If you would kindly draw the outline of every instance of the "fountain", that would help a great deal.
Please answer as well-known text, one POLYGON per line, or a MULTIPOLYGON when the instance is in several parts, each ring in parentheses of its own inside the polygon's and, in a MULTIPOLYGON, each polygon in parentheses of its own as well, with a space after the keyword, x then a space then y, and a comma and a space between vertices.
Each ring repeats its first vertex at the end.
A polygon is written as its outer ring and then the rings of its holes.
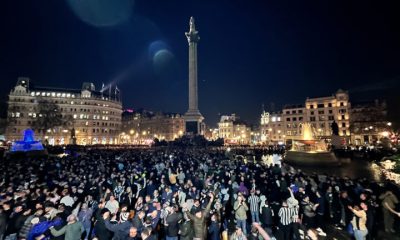
POLYGON ((41 155, 46 154, 46 150, 45 149, 40 141, 35 141, 34 136, 34 131, 30 129, 26 129, 23 134, 23 139, 19 141, 14 141, 10 149, 10 154, 14 154, 23 153, 29 155, 41 155))
POLYGON ((310 123, 301 123, 302 134, 301 139, 293 140, 293 144, 291 149, 286 153, 285 160, 286 162, 302 165, 311 165, 340 164, 336 157, 334 153, 328 150, 327 144, 323 140, 315 139, 314 129, 310 123))

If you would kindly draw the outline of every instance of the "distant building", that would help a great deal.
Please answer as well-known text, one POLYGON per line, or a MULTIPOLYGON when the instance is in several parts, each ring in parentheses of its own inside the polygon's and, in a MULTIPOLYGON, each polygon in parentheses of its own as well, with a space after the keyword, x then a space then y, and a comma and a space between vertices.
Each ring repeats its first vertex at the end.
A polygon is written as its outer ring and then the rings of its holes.
POLYGON ((260 127, 260 138, 259 138, 262 144, 284 144, 285 140, 284 125, 282 116, 282 112, 273 113, 269 113, 264 111, 263 112, 261 116, 260 127))
POLYGON ((148 111, 142 110, 140 111, 125 111, 123 115, 122 122, 122 138, 124 143, 141 144, 146 144, 150 141, 156 138, 160 140, 172 141, 177 138, 181 137, 184 133, 185 129, 185 121, 182 115, 175 113, 155 113, 148 111))
POLYGON ((230 114, 232 115, 225 115, 221 116, 220 122, 218 124, 218 136, 219 138, 223 138, 226 144, 250 144, 251 138, 251 130, 244 121, 241 121, 239 117, 235 114, 230 114))
POLYGON ((302 137, 301 123, 305 122, 305 118, 306 110, 304 106, 305 105, 287 105, 283 108, 282 113, 283 126, 284 130, 283 131, 285 135, 285 140, 288 141, 292 140, 301 139, 302 137))
POLYGON ((303 135, 302 131, 301 124, 305 122, 309 122, 312 124, 314 131, 314 136, 316 137, 329 139, 332 135, 331 128, 332 121, 336 121, 339 127, 339 135, 343 137, 349 142, 350 140, 350 111, 351 107, 348 93, 342 90, 339 90, 331 96, 311 98, 306 98, 304 105, 288 105, 284 106, 282 112, 270 113, 264 111, 261 115, 260 124, 261 143, 268 144, 289 143, 293 140, 302 139, 303 135))
POLYGON ((366 144, 377 143, 381 138, 386 137, 390 137, 392 130, 393 132, 391 122, 388 121, 387 116, 387 106, 385 101, 376 100, 372 102, 366 102, 356 103, 352 105, 351 112, 351 119, 350 123, 352 135, 352 143, 356 145, 361 145, 366 144))
POLYGON ((9 140, 19 140, 24 130, 31 127, 35 132, 37 138, 47 142, 52 145, 67 144, 73 143, 71 136, 71 131, 75 130, 76 143, 84 145, 87 144, 114 144, 118 143, 118 136, 121 125, 121 121, 122 105, 120 99, 118 87, 112 90, 110 86, 97 92, 93 83, 83 83, 82 89, 72 89, 41 87, 35 87, 32 83, 29 78, 18 78, 16 86, 10 91, 8 105, 8 125, 6 131, 6 138, 9 140), (38 108, 41 101, 46 101, 49 103, 57 105, 61 114, 63 119, 71 119, 64 125, 42 130, 34 128, 35 121, 43 116, 38 112, 38 108))
POLYGON ((350 114, 351 104, 350 104, 348 92, 339 89, 334 95, 325 97, 311 98, 307 98, 305 103, 306 109, 305 121, 310 122, 317 132, 319 137, 326 138, 330 138, 332 134, 331 129, 331 124, 335 120, 339 127, 339 136, 345 137, 348 141, 350 138, 350 114))

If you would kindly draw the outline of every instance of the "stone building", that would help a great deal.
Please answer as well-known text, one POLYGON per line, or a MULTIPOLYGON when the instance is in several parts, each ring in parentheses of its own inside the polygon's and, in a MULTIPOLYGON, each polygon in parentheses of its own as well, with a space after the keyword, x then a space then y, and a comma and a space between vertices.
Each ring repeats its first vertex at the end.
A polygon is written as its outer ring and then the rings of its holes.
POLYGON ((236 144, 245 145, 250 144, 251 140, 251 128, 247 126, 247 124, 243 121, 235 114, 230 114, 232 115, 225 115, 221 116, 220 122, 218 124, 218 136, 219 138, 223 138, 225 143, 226 144, 230 145, 231 144, 236 144))
POLYGON ((389 137, 393 131, 391 122, 388 121, 387 116, 387 106, 385 101, 376 100, 371 102, 361 102, 353 104, 351 110, 351 119, 350 124, 351 130, 352 136, 351 134, 352 144, 359 145, 376 143, 380 140, 385 137, 389 137))
MULTIPOLYGON (((48 87, 40 87, 34 86, 30 79, 19 77, 16 86, 10 91, 8 103, 8 125, 6 131, 6 136, 7 140, 19 140, 24 130, 28 128, 35 130, 36 138, 54 145, 70 144, 74 143, 82 145, 89 144, 117 144, 121 121, 122 105, 118 88, 112 89, 111 85, 97 92, 93 83, 83 83, 82 89, 71 89, 48 87), (35 129, 35 122, 46 116, 39 112, 42 106, 46 104, 54 106, 54 110, 59 112, 63 124, 45 129, 35 129)), ((53 122, 61 119, 52 119, 53 122)))
POLYGON ((331 124, 335 120, 339 127, 339 136, 345 137, 348 141, 350 138, 350 114, 351 104, 350 104, 348 92, 339 89, 336 93, 331 96, 314 98, 307 98, 305 102, 305 119, 307 122, 311 122, 312 125, 317 132, 319 137, 326 138, 330 138, 332 134, 331 129, 331 124))
POLYGON ((181 114, 173 113, 154 113, 149 111, 141 110, 139 111, 124 111, 122 119, 122 131, 121 136, 122 142, 126 143, 135 144, 148 144, 156 138, 160 140, 172 141, 177 138, 181 137, 184 133, 185 129, 185 121, 181 114))
POLYGON ((334 120, 339 125, 339 135, 349 142, 350 140, 350 112, 351 106, 348 93, 340 89, 334 94, 329 96, 310 98, 306 98, 304 105, 286 105, 281 112, 273 113, 263 112, 261 116, 260 126, 261 142, 264 144, 289 143, 293 140, 302 139, 301 124, 305 122, 310 122, 314 130, 313 135, 318 138, 325 139, 330 139, 332 134, 331 129, 331 125, 334 120))
POLYGON ((263 111, 262 116, 261 114, 260 136, 260 140, 262 144, 284 144, 285 140, 284 124, 282 116, 282 112, 276 112, 270 113, 263 111))

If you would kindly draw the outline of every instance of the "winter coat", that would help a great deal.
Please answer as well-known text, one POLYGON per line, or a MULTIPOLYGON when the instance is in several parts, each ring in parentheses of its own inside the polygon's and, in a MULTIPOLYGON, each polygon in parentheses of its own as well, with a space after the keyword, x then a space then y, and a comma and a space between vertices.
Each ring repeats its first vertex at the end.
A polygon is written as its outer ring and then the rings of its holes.
POLYGON ((179 228, 179 224, 178 222, 182 219, 182 215, 179 213, 174 213, 168 216, 167 215, 166 222, 167 223, 166 230, 166 236, 171 237, 176 237, 178 236, 179 228))
POLYGON ((210 225, 208 230, 209 236, 208 240, 219 240, 221 239, 220 234, 220 229, 219 225, 216 221, 212 221, 210 225))
POLYGON ((122 223, 116 224, 111 224, 109 220, 106 220, 105 223, 106 228, 111 231, 114 232, 113 240, 124 240, 128 238, 129 236, 129 231, 132 226, 132 223, 128 221, 122 223))
POLYGON ((93 210, 89 208, 89 209, 81 211, 78 214, 78 219, 80 220, 83 225, 85 229, 89 229, 91 226, 91 219, 93 212, 93 210))
POLYGON ((53 229, 55 228, 50 228, 50 231, 53 236, 57 237, 62 235, 65 234, 65 240, 80 240, 81 238, 83 226, 81 222, 77 221, 79 222, 72 223, 65 226, 59 230, 53 229))
POLYGON ((104 219, 100 218, 96 222, 94 226, 94 232, 96 237, 100 240, 110 240, 112 236, 112 232, 107 229, 105 223, 104 219))
POLYGON ((244 200, 243 200, 242 204, 239 204, 239 201, 235 201, 234 205, 235 217, 238 220, 246 220, 247 218, 247 212, 249 209, 247 205, 244 200))
POLYGON ((260 219, 263 224, 267 226, 269 226, 273 225, 273 216, 274 216, 273 212, 271 208, 267 206, 263 206, 261 210, 261 217, 260 219))
POLYGON ((194 235, 192 223, 190 220, 188 220, 183 222, 179 224, 180 236, 180 240, 192 240, 194 235))
POLYGON ((206 218, 208 215, 209 214, 212 202, 210 200, 205 210, 203 210, 201 219, 199 218, 187 211, 186 213, 190 220, 191 219, 193 221, 194 237, 195 238, 206 239, 206 218))

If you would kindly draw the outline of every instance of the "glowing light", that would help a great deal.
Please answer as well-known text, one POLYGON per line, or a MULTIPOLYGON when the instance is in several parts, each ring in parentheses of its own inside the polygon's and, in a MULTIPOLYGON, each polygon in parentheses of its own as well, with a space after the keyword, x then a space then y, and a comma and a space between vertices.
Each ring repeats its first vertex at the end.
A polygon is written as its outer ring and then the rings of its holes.
POLYGON ((390 133, 386 131, 385 131, 380 134, 384 137, 388 137, 390 133))
POLYGON ((126 21, 131 17, 133 10, 134 0, 115 0, 111 1, 107 0, 68 0, 68 3, 71 9, 80 20, 88 24, 98 27, 105 27, 114 26, 122 23, 126 21))

